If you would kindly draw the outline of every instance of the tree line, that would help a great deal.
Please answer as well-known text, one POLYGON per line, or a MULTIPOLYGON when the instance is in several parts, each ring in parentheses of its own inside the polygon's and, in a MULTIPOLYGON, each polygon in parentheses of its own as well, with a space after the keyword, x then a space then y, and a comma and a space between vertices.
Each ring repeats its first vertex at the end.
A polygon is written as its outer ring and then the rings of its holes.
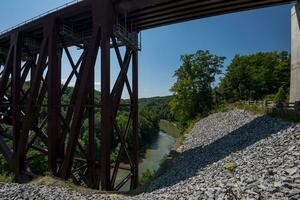
POLYGON ((230 103, 242 100, 262 100, 264 99, 276 101, 287 101, 290 81, 290 54, 284 51, 280 52, 275 51, 269 52, 260 52, 248 55, 236 55, 224 71, 224 62, 226 58, 222 56, 215 55, 208 51, 199 50, 195 53, 181 56, 181 66, 175 72, 174 76, 177 80, 171 89, 175 97, 170 101, 171 113, 175 116, 181 127, 186 127, 192 119, 198 116, 205 116, 213 109, 223 104, 230 103), (217 86, 213 87, 213 83, 215 83, 217 75, 223 75, 217 86))

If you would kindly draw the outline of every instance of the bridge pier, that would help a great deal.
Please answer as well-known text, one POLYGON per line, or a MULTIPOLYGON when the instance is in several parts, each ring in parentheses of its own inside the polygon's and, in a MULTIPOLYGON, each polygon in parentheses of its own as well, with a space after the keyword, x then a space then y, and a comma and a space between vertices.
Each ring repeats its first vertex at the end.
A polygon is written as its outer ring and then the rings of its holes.
POLYGON ((116 20, 119 15, 114 10, 111 0, 96 1, 88 0, 81 3, 83 7, 87 6, 92 9, 91 23, 92 31, 86 35, 85 29, 72 22, 72 19, 64 20, 61 15, 50 14, 43 18, 41 33, 41 37, 23 33, 17 29, 13 33, 7 46, 0 46, 3 50, 9 50, 0 56, 5 60, 0 72, 0 150, 12 170, 19 178, 30 177, 34 176, 29 162, 42 156, 48 160, 48 169, 51 174, 66 179, 72 178, 78 184, 101 190, 119 190, 130 180, 130 188, 135 189, 138 185, 138 57, 137 32, 120 29, 121 26, 129 26, 120 19, 116 20), (94 89, 95 83, 96 61, 99 51, 101 62, 101 101, 96 103, 94 89), (111 84, 110 62, 112 49, 116 55, 120 69, 117 79, 111 84), (68 59, 71 71, 66 81, 62 84, 61 75, 63 54, 68 59), (128 119, 125 125, 120 124, 117 120, 120 108, 125 106, 128 111, 128 119), (75 84, 68 103, 62 102, 70 83, 75 78, 75 84), (76 63, 69 49, 76 45, 82 54, 76 63), (121 98, 126 88, 129 95, 128 103, 122 103, 121 98), (118 156, 115 161, 111 161, 112 148, 114 144, 118 156), (125 177, 118 177, 120 168, 128 172, 125 177), (87 133, 83 133, 83 124, 87 119, 88 127, 87 133), (101 117, 100 121, 95 121, 95 115, 98 111, 101 117), (130 65, 132 69, 132 80, 128 79, 130 65), (95 127, 96 123, 100 124, 101 130, 97 132, 95 127), (129 163, 124 168, 120 163, 129 163), (121 47, 126 51, 122 56, 121 47), (38 153, 31 155, 32 150, 38 153), (75 29, 69 28, 77 25, 75 29), (8 126, 12 128, 3 129, 8 126))
POLYGON ((291 73, 290 78, 290 96, 289 101, 292 103, 299 102, 300 100, 300 23, 300 3, 297 3, 291 10, 291 73))

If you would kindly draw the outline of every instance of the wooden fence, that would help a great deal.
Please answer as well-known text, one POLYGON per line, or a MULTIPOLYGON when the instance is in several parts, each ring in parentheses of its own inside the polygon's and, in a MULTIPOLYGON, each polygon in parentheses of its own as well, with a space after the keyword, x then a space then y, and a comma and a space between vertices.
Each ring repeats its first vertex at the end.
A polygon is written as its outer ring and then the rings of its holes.
POLYGON ((295 103, 274 103, 273 101, 267 100, 250 100, 246 101, 242 101, 240 102, 248 105, 260 105, 265 107, 269 109, 276 108, 281 108, 285 109, 294 110, 295 108, 295 103))

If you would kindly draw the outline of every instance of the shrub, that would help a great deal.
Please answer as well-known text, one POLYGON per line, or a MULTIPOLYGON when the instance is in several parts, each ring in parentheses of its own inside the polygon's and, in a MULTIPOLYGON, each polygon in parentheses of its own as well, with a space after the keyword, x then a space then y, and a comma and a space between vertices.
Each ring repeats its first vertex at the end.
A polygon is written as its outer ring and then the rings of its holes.
POLYGON ((154 176, 154 172, 151 172, 148 168, 142 175, 141 179, 140 180, 140 184, 143 185, 150 181, 153 177, 154 176))
POLYGON ((285 102, 287 97, 285 91, 283 87, 280 87, 274 98, 274 102, 278 103, 279 102, 285 102))

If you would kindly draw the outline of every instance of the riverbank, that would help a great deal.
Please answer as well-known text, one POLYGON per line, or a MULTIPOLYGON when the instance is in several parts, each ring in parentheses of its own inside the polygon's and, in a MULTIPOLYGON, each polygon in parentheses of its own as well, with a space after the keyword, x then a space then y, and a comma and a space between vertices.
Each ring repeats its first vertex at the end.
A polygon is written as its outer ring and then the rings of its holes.
MULTIPOLYGON (((159 130, 153 139, 153 140, 146 145, 141 148, 140 151, 140 158, 145 158, 145 154, 147 149, 151 149, 153 148, 153 144, 157 143, 156 142, 160 137, 161 132, 165 133, 170 136, 176 139, 176 138, 180 137, 181 133, 180 135, 181 131, 177 128, 177 125, 173 122, 171 122, 167 120, 162 119, 161 121, 160 119, 158 126, 159 124, 159 130)), ((155 144, 154 146, 156 146, 155 144)))
POLYGON ((160 123, 160 129, 168 135, 174 138, 175 140, 169 150, 169 153, 165 155, 163 159, 161 159, 159 167, 152 176, 147 182, 147 183, 139 187, 137 190, 129 192, 129 194, 134 195, 142 193, 147 191, 147 189, 151 183, 151 182, 156 180, 156 179, 164 174, 175 164, 175 160, 182 152, 182 145, 185 138, 185 137, 177 127, 178 126, 174 123, 166 120, 161 120, 160 123))
MULTIPOLYGON (((170 156, 171 157, 170 159, 177 156, 181 151, 181 147, 183 142, 185 138, 188 133, 187 131, 182 132, 177 126, 175 122, 171 122, 166 120, 160 120, 160 129, 169 135, 175 138, 176 139, 175 142, 170 150, 170 155, 165 159, 168 160, 170 156)), ((162 164, 163 166, 165 162, 162 162, 162 164)), ((168 167, 168 164, 167 165, 168 167)))
POLYGON ((159 124, 160 130, 175 138, 176 138, 180 137, 181 133, 181 132, 177 126, 176 123, 172 122, 162 119, 163 120, 160 120, 159 124))

